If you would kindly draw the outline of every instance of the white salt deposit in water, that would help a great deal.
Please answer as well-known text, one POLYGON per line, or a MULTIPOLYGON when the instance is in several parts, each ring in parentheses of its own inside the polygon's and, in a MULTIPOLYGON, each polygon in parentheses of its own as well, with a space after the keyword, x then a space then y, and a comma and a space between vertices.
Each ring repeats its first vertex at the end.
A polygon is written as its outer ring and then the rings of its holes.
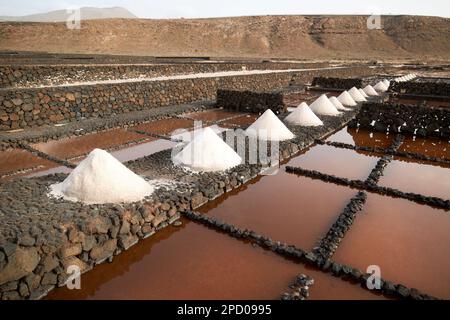
POLYGON ((70 201, 80 201, 87 204, 94 204, 132 202, 141 200, 152 193, 154 189, 149 183, 126 167, 110 154, 104 150, 98 149, 94 149, 70 174, 63 182, 51 185, 50 195, 63 198, 70 201))
POLYGON ((348 91, 351 96, 354 100, 358 102, 362 102, 367 101, 361 94, 357 88, 355 86, 348 91))
POLYGON ((323 125, 323 123, 313 112, 306 103, 303 102, 303 103, 299 105, 296 109, 285 118, 285 121, 288 122, 292 124, 303 126, 318 126, 323 125))
POLYGON ((340 113, 330 100, 329 100, 325 94, 322 94, 319 98, 314 101, 310 106, 311 109, 315 114, 322 115, 336 116, 340 114, 340 113))
POLYGON ((333 96, 329 98, 330 102, 335 106, 337 110, 342 111, 348 111, 352 110, 350 108, 346 108, 336 97, 333 96))
POLYGON ((373 87, 376 91, 380 92, 384 92, 387 91, 388 87, 387 89, 386 85, 381 81, 379 82, 373 87))
POLYGON ((357 103, 351 96, 348 92, 349 91, 344 91, 339 95, 337 99, 345 106, 356 106, 357 104, 357 103))
POLYGON ((194 136, 193 140, 188 144, 177 154, 173 158, 173 163, 195 171, 204 171, 208 172, 213 171, 222 171, 233 167, 239 165, 242 161, 241 157, 209 127, 207 127, 194 136))
POLYGON ((363 89, 366 94, 370 96, 378 96, 378 94, 374 88, 370 85, 368 85, 363 89))
POLYGON ((295 136, 271 110, 267 109, 255 122, 246 129, 245 133, 250 137, 257 138, 262 140, 279 141, 288 140, 294 138, 295 136))

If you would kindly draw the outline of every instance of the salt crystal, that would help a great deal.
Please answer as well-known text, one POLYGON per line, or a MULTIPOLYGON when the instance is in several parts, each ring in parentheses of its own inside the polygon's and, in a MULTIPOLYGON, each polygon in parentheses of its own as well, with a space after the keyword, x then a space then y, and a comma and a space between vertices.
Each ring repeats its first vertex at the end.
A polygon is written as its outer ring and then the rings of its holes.
POLYGON ((364 98, 356 87, 353 87, 348 91, 351 96, 354 100, 358 102, 363 102, 368 100, 364 98))
POLYGON ((80 162, 64 181, 50 186, 50 195, 63 198, 70 201, 80 201, 87 204, 94 204, 132 202, 141 200, 152 193, 153 189, 152 185, 141 177, 137 175, 106 151, 99 149, 95 149, 89 153, 87 158, 80 162))
POLYGON ((358 90, 364 98, 368 98, 369 96, 365 93, 363 89, 359 88, 361 89, 358 89, 358 90))
POLYGON ((250 137, 257 138, 262 140, 279 141, 288 140, 294 138, 295 136, 271 110, 267 109, 255 122, 246 129, 245 133, 250 137))
POLYGON ((366 94, 370 96, 378 96, 378 94, 374 88, 370 85, 368 85, 363 89, 366 94))
POLYGON ((306 103, 303 102, 291 113, 285 118, 285 122, 286 121, 293 124, 303 126, 318 126, 323 125, 323 123, 313 112, 306 103))
POLYGON ((336 116, 340 114, 340 113, 330 100, 329 100, 325 94, 322 94, 319 98, 314 101, 310 106, 311 109, 315 114, 322 115, 336 116))
POLYGON ((225 142, 215 133, 213 129, 207 127, 195 134, 193 140, 189 143, 177 154, 173 158, 174 164, 182 166, 195 171, 204 171, 208 172, 213 171, 222 171, 233 167, 239 165, 242 161, 241 157, 225 142))
POLYGON ((336 97, 333 96, 329 98, 330 102, 335 106, 337 110, 342 111, 348 111, 352 110, 350 108, 346 108, 336 97))
POLYGON ((356 106, 357 104, 357 103, 351 96, 348 92, 349 91, 344 91, 339 95, 337 99, 345 106, 356 106))
POLYGON ((388 89, 385 84, 381 81, 380 81, 373 87, 376 91, 380 92, 384 92, 388 90, 388 89))

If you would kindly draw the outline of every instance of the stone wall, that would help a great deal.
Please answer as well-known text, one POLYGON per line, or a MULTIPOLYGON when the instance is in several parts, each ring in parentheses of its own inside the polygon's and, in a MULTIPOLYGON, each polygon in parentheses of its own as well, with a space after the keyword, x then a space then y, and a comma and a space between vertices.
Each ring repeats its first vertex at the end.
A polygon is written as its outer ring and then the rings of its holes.
POLYGON ((403 94, 422 95, 441 96, 450 97, 450 83, 444 82, 407 82, 399 83, 391 82, 390 91, 397 92, 403 94))
POLYGON ((361 128, 379 131, 386 132, 389 127, 389 132, 400 132, 404 134, 423 136, 421 137, 430 136, 439 137, 445 139, 450 139, 450 110, 441 108, 433 108, 421 106, 383 103, 365 103, 357 116, 349 125, 355 128, 358 124, 361 128))
MULTIPOLYGON (((18 218, 14 226, 17 230, 9 230, 5 225, 0 232, 0 296, 1 300, 20 299, 39 299, 55 287, 64 285, 68 281, 67 266, 77 265, 82 273, 86 272, 96 265, 112 259, 116 255, 136 244, 141 239, 147 238, 156 232, 179 219, 179 210, 191 208, 190 200, 168 201, 161 202, 155 197, 151 202, 145 201, 133 204, 80 206, 80 204, 52 200, 47 197, 48 188, 41 182, 60 181, 66 175, 58 175, 45 178, 20 180, 9 184, 5 192, 9 196, 17 192, 21 193, 32 187, 34 196, 40 199, 39 204, 32 209, 39 213, 30 218, 28 225, 23 218, 18 218)), ((15 206, 22 200, 17 200, 12 206, 11 210, 27 215, 15 206)), ((25 202, 34 197, 30 194, 25 202)))
POLYGON ((217 107, 223 107, 223 108, 237 111, 246 112, 259 113, 269 109, 277 113, 281 113, 286 111, 286 107, 283 101, 283 94, 280 92, 256 92, 250 91, 228 90, 219 89, 217 93, 217 107))
POLYGON ((49 124, 79 120, 83 118, 107 117, 116 114, 165 106, 215 99, 218 88, 235 90, 270 91, 285 87, 295 82, 310 82, 316 75, 331 76, 347 76, 357 73, 370 73, 374 74, 382 70, 360 66, 354 67, 327 69, 314 69, 298 72, 289 72, 207 78, 200 78, 154 81, 125 82, 104 84, 86 85, 78 85, 38 88, 0 89, 0 130, 5 130, 34 127, 49 124))
POLYGON ((210 72, 249 70, 280 70, 305 68, 305 64, 295 63, 180 63, 178 64, 157 64, 151 65, 147 64, 123 65, 26 65, 0 66, 0 88, 13 87, 25 87, 62 84, 74 82, 92 81, 146 77, 152 77, 210 72))
POLYGON ((342 89, 347 90, 353 88, 351 87, 355 87, 359 88, 362 87, 362 79, 360 78, 343 78, 321 77, 315 77, 313 80, 312 85, 315 86, 319 86, 325 88, 331 88, 342 89))

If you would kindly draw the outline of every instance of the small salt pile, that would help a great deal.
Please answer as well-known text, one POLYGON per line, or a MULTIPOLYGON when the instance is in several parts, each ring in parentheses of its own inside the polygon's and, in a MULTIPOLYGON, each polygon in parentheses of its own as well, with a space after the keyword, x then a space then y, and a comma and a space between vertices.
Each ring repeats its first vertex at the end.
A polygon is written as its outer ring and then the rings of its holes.
POLYGON ((215 133, 213 129, 207 127, 196 133, 192 141, 188 144, 177 154, 173 158, 173 163, 196 171, 204 171, 208 172, 213 171, 222 171, 233 167, 239 165, 242 161, 241 157, 225 142, 215 133))
POLYGON ((368 100, 364 98, 356 87, 353 87, 348 91, 351 96, 354 100, 358 102, 363 102, 368 100))
POLYGON ((349 91, 343 91, 338 97, 337 99, 345 106, 356 106, 357 104, 357 103, 351 96, 348 92, 349 91))
POLYGON ((285 118, 285 121, 292 124, 303 126, 318 126, 323 125, 323 123, 313 112, 306 103, 303 102, 291 113, 285 118))
MULTIPOLYGON (((175 141, 189 142, 198 134, 202 132, 205 128, 195 128, 191 131, 181 130, 183 132, 179 133, 175 132, 175 133, 171 135, 171 139, 175 141)), ((209 126, 216 134, 223 133, 221 132, 228 130, 225 128, 220 127, 217 125, 211 125, 213 126, 209 126)))
POLYGON ((337 110, 342 111, 347 111, 351 110, 350 108, 346 108, 336 97, 333 96, 329 98, 330 102, 335 106, 337 110))
POLYGON ((363 89, 366 94, 370 96, 378 96, 378 94, 374 88, 370 85, 368 85, 363 89))
POLYGON ((380 92, 384 92, 388 90, 388 89, 382 81, 378 82, 373 88, 377 91, 380 92))
POLYGON ((70 201, 80 201, 87 204, 94 204, 132 202, 141 200, 153 192, 153 187, 141 177, 137 175, 126 167, 119 161, 106 151, 99 149, 93 149, 87 158, 80 162, 64 181, 50 186, 51 191, 50 195, 63 198, 70 201))
POLYGON ((340 113, 330 100, 329 100, 325 94, 322 94, 319 98, 314 101, 310 106, 311 110, 316 114, 320 115, 324 115, 335 116, 340 114, 340 113))
POLYGON ((254 138, 258 138, 262 140, 279 141, 288 140, 294 138, 295 136, 272 111, 271 109, 267 109, 255 122, 246 129, 245 133, 249 136, 254 138))
POLYGON ((359 88, 361 89, 358 89, 358 90, 364 98, 368 98, 369 96, 365 93, 363 89, 359 88))
POLYGON ((383 83, 388 89, 390 85, 390 81, 386 79, 382 80, 383 83))

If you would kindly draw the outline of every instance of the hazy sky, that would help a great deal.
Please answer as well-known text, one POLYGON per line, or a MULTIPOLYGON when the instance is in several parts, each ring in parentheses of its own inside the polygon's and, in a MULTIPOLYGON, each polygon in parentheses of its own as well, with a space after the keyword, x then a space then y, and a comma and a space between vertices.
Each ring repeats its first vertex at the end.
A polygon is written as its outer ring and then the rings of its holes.
POLYGON ((374 1, 356 0, 229 0, 222 1, 208 0, 75 0, 0 0, 0 15, 25 15, 75 7, 89 6, 100 7, 120 6, 126 8, 138 17, 145 18, 181 18, 234 16, 251 15, 297 14, 370 14, 374 13, 391 14, 434 15, 432 16, 450 17, 450 0, 378 0, 374 1))

